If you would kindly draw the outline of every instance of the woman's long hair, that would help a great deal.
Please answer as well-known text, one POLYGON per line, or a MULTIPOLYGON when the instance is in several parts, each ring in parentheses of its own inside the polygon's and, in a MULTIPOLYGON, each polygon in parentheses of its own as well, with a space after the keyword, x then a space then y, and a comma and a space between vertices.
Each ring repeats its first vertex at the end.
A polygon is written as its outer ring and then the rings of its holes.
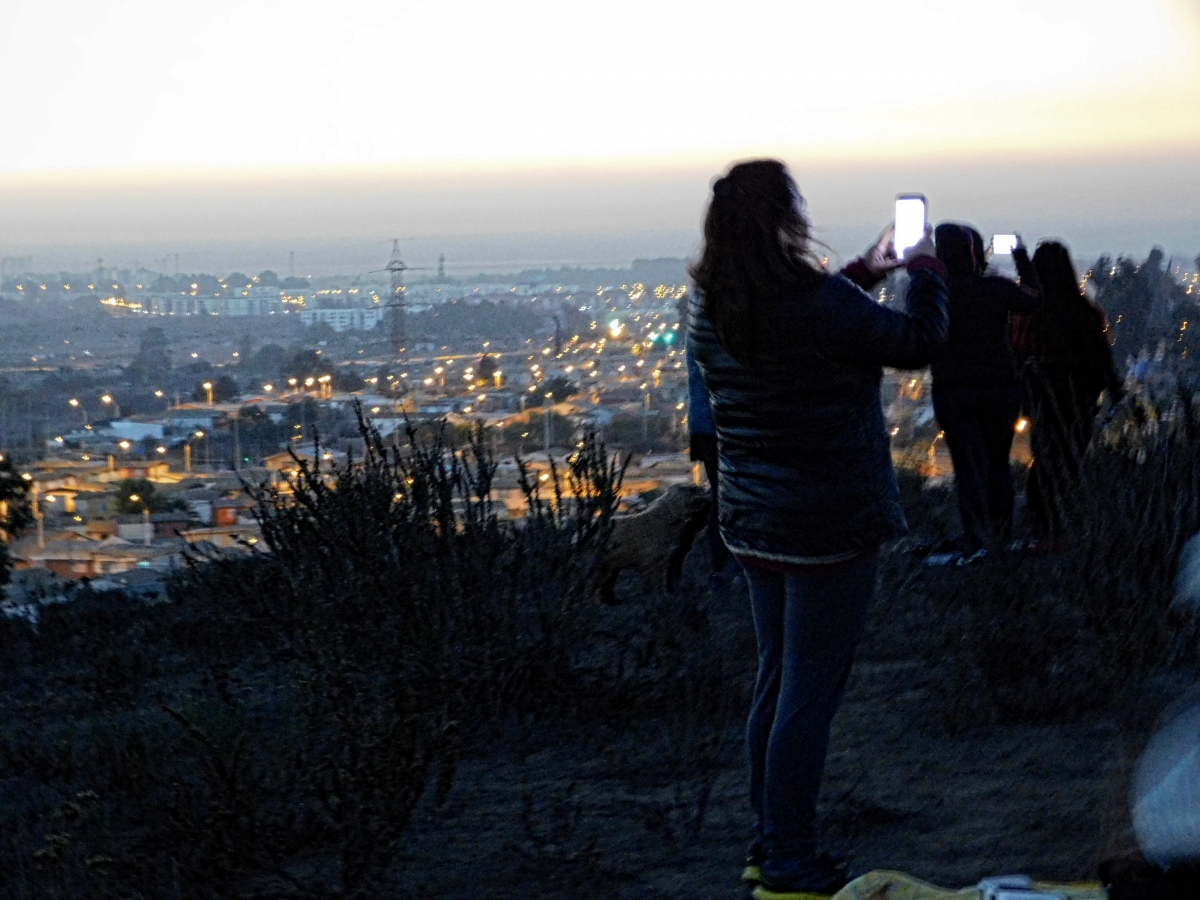
POLYGON ((1044 306, 1033 318, 1035 353, 1043 357, 1069 357, 1077 354, 1090 343, 1088 339, 1095 331, 1105 332, 1107 324, 1103 311, 1089 302, 1081 290, 1078 277, 1068 249, 1065 245, 1057 241, 1045 241, 1038 245, 1032 260, 1043 288, 1044 306))
POLYGON ((703 294, 706 313, 722 346, 739 362, 749 365, 756 357, 763 328, 764 300, 788 288, 805 295, 816 291, 827 276, 809 253, 810 235, 799 190, 784 165, 776 160, 757 160, 737 164, 715 183, 704 225, 704 247, 701 257, 689 268, 695 287, 703 294))

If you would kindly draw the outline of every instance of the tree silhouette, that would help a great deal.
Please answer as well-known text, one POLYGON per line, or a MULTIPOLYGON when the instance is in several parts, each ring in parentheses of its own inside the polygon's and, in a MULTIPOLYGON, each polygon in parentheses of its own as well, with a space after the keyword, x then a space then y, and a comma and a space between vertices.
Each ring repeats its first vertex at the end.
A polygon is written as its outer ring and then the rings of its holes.
POLYGON ((31 507, 29 482, 24 479, 16 468, 11 458, 6 455, 0 457, 0 585, 7 584, 10 578, 13 565, 8 549, 8 541, 17 533, 33 521, 33 512, 31 507))
POLYGON ((135 385, 161 381, 169 375, 171 364, 168 348, 169 342, 162 328, 157 326, 151 326, 142 333, 138 352, 127 369, 128 376, 135 385))
POLYGON ((493 377, 498 368, 495 358, 484 353, 476 363, 475 370, 477 380, 484 381, 490 381, 493 377))
POLYGON ((545 381, 542 386, 542 394, 549 393, 553 402, 558 403, 566 400, 578 393, 578 385, 562 376, 556 376, 545 381))
POLYGON ((152 513, 156 513, 188 509, 186 503, 176 498, 166 497, 158 493, 154 483, 144 478, 122 479, 116 486, 118 514, 129 515, 141 513, 146 508, 152 513))
POLYGON ((288 377, 304 378, 318 374, 324 367, 320 355, 314 349, 306 349, 297 352, 287 364, 282 373, 288 377))
MULTIPOLYGON (((214 403, 222 403, 236 399, 240 392, 236 382, 230 375, 222 375, 207 382, 212 385, 212 399, 214 403)), ((198 382, 193 391, 193 399, 197 401, 206 401, 208 397, 208 389, 204 387, 204 382, 198 382)))

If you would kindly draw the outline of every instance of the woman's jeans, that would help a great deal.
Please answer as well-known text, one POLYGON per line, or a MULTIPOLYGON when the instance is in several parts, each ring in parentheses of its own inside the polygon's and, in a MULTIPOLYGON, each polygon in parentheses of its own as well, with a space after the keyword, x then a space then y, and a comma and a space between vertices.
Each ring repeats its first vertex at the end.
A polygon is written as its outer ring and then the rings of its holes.
POLYGON ((873 550, 847 562, 803 567, 800 574, 785 574, 746 564, 745 569, 758 643, 759 667, 747 730, 752 805, 755 815, 758 840, 767 859, 775 866, 809 858, 816 852, 815 810, 829 739, 831 721, 841 698, 875 589, 877 552, 873 550))

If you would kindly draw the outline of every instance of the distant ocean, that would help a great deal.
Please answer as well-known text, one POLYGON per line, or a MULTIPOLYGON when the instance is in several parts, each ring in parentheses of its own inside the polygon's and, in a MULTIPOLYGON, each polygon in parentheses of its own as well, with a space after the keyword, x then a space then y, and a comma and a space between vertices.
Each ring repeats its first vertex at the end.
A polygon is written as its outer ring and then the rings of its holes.
MULTIPOLYGON (((392 238, 384 235, 333 239, 207 241, 161 243, 124 243, 31 247, 22 254, 31 258, 27 266, 32 272, 93 271, 101 257, 106 268, 134 270, 135 264, 157 272, 174 275, 178 253, 178 270, 183 273, 201 272, 224 275, 237 270, 252 275, 269 268, 280 275, 324 277, 337 275, 362 276, 384 268, 392 251, 392 238)), ((446 275, 455 278, 547 267, 628 268, 636 258, 685 257, 693 252, 700 234, 683 230, 610 234, 495 234, 407 237, 400 241, 401 256, 412 269, 410 280, 417 281, 436 274, 439 255, 443 255, 446 275)))
MULTIPOLYGON (((178 269, 183 273, 204 272, 223 275, 237 270, 252 275, 269 268, 281 275, 360 277, 384 268, 393 247, 389 235, 325 239, 121 243, 30 247, 23 252, 33 273, 93 271, 101 257, 106 267, 133 270, 135 265, 172 275, 178 269)), ((634 231, 618 233, 533 233, 413 236, 401 239, 401 252, 415 282, 435 274, 439 255, 444 255, 446 275, 462 279, 480 273, 503 273, 543 267, 627 268, 638 258, 686 258, 698 251, 701 233, 697 230, 634 231)), ((1190 269, 1200 251, 1200 217, 1163 221, 1132 220, 1123 222, 1027 222, 1022 230, 1028 243, 1047 236, 1065 239, 1083 270, 1102 254, 1143 257, 1156 245, 1190 269)), ((850 260, 874 238, 876 225, 844 224, 823 228, 818 221, 814 235, 833 250, 834 260, 850 260)))

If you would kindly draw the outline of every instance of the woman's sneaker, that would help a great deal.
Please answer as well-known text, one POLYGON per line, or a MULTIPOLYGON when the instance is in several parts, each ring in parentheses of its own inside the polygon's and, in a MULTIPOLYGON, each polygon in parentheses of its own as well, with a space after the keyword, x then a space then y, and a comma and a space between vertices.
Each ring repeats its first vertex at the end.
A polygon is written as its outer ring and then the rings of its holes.
POLYGON ((843 888, 849 881, 845 862, 827 853, 823 853, 808 860, 779 866, 768 863, 761 867, 757 886, 753 892, 754 900, 827 900, 843 888))
POLYGON ((761 879, 761 868, 766 858, 760 842, 757 838, 747 849, 741 879, 746 884, 756 885, 761 879))

